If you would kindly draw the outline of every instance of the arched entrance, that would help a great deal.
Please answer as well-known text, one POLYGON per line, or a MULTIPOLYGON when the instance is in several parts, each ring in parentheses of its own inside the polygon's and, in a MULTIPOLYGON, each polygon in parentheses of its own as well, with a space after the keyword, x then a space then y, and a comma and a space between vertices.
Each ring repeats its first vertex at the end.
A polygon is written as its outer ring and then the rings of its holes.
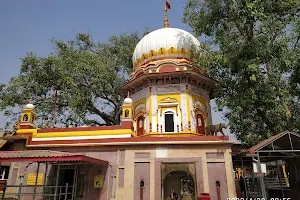
POLYGON ((172 196, 178 195, 178 200, 195 200, 195 184, 192 176, 188 172, 182 171, 173 171, 166 175, 166 176, 163 182, 163 187, 164 195, 163 199, 165 200, 169 200, 172 195, 174 195, 172 196))
POLYGON ((139 116, 137 120, 137 126, 136 124, 137 128, 137 136, 142 136, 144 133, 144 116, 139 116))
POLYGON ((201 114, 197 114, 196 116, 197 132, 202 135, 205 135, 205 124, 203 116, 201 114))

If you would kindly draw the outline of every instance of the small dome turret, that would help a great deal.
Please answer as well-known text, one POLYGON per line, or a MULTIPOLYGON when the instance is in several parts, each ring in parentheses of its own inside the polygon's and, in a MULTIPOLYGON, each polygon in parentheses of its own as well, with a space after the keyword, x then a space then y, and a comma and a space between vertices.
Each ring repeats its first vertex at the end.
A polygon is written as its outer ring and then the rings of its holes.
POLYGON ((30 100, 29 102, 25 107, 25 108, 30 109, 34 109, 35 107, 30 100))
POLYGON ((132 104, 133 102, 133 100, 129 97, 128 97, 124 99, 124 104, 132 104))

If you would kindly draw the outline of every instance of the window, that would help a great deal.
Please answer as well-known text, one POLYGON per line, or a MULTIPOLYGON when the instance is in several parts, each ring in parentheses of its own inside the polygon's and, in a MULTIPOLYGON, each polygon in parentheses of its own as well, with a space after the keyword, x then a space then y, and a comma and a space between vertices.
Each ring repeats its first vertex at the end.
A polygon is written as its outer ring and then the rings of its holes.
POLYGON ((174 113, 169 111, 170 112, 166 112, 165 115, 165 132, 174 132, 174 113))
POLYGON ((23 121, 28 121, 28 115, 26 114, 24 114, 23 119, 23 121))
POLYGON ((125 112, 125 117, 129 117, 129 110, 126 109, 125 112))
POLYGON ((9 172, 10 166, 1 166, 0 173, 0 180, 4 180, 8 179, 9 172))

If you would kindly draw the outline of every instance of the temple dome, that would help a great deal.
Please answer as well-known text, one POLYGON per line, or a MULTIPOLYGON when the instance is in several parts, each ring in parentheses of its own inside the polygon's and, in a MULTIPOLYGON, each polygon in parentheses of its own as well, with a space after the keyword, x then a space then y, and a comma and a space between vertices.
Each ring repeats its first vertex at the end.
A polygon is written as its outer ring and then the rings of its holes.
POLYGON ((189 52, 193 46, 199 47, 200 43, 193 35, 188 32, 181 29, 173 28, 161 28, 150 33, 145 36, 140 40, 135 49, 132 59, 135 67, 139 66, 146 62, 150 61, 153 59, 158 59, 161 57, 184 57, 188 58, 189 52))

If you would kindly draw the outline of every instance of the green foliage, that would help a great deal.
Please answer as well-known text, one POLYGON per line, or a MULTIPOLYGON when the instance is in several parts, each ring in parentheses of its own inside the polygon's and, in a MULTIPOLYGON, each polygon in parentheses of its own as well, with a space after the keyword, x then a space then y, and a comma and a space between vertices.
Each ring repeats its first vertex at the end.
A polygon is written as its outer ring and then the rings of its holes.
POLYGON ((210 42, 203 43, 197 65, 206 69, 218 82, 216 90, 214 94, 219 108, 226 111, 226 117, 229 121, 233 133, 245 143, 252 145, 277 133, 287 130, 299 133, 300 127, 300 64, 299 53, 300 23, 299 19, 300 4, 298 0, 223 0, 187 0, 183 21, 192 27, 197 36, 204 34, 210 37, 210 42))
POLYGON ((22 60, 20 75, 11 79, 9 83, 0 85, 0 108, 7 116, 14 117, 6 124, 8 125, 17 120, 20 114, 14 114, 13 111, 19 111, 31 98, 37 107, 38 121, 39 125, 51 125, 51 122, 54 117, 54 100, 55 92, 58 91, 55 116, 57 124, 69 126, 70 125, 114 125, 120 123, 121 108, 123 101, 123 96, 120 91, 120 87, 124 84, 132 70, 132 62, 131 58, 135 47, 140 38, 139 34, 136 32, 129 34, 123 34, 119 36, 113 36, 105 43, 98 43, 94 42, 89 34, 81 33, 76 35, 76 38, 68 41, 52 40, 54 47, 54 52, 46 57, 39 57, 33 53, 28 53, 22 60))

